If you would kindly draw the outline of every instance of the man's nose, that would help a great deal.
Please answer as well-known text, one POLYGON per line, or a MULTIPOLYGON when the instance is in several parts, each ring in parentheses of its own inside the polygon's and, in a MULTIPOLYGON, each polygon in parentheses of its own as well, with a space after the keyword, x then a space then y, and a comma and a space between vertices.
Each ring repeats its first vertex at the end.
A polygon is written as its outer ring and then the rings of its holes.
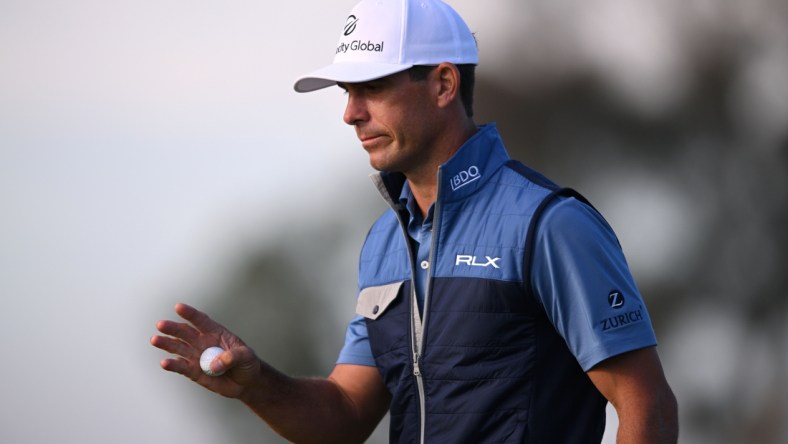
POLYGON ((355 125, 359 122, 368 120, 368 114, 364 100, 356 94, 348 93, 348 98, 346 108, 343 117, 344 122, 349 125, 355 125))

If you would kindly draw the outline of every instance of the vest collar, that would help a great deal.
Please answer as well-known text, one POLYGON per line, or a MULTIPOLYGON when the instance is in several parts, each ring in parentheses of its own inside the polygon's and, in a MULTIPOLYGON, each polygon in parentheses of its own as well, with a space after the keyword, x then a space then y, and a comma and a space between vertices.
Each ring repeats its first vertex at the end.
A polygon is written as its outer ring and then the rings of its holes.
MULTIPOLYGON (((443 202, 460 200, 472 194, 482 186, 509 158, 495 124, 487 124, 479 127, 478 131, 460 147, 458 151, 445 163, 439 167, 438 178, 438 200, 443 202)), ((400 173, 378 172, 370 176, 378 190, 389 205, 398 210, 404 208, 399 199, 406 177, 400 173)))

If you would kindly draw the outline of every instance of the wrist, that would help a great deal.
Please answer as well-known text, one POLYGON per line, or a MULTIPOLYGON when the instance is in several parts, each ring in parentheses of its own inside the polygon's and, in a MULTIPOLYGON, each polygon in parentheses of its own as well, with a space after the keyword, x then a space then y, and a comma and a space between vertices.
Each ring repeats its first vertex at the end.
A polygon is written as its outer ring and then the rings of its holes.
POLYGON ((278 395, 286 385, 286 376, 263 361, 257 358, 255 364, 249 370, 248 377, 241 385, 241 390, 236 398, 245 404, 253 408, 274 402, 278 395))

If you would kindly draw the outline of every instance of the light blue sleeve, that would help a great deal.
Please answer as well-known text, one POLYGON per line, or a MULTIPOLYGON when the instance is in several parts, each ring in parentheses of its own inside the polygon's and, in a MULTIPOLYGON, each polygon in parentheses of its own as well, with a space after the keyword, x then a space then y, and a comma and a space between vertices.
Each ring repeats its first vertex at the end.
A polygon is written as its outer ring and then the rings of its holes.
POLYGON ((370 366, 376 366, 370 347, 365 317, 357 314, 350 322, 346 330, 345 342, 337 360, 336 364, 350 364, 370 366))
POLYGON ((532 273, 532 281, 537 297, 543 305, 549 318, 585 372, 607 358, 629 351, 656 345, 656 339, 647 310, 613 231, 598 212, 573 198, 559 200, 548 208, 540 220, 537 232, 532 273))

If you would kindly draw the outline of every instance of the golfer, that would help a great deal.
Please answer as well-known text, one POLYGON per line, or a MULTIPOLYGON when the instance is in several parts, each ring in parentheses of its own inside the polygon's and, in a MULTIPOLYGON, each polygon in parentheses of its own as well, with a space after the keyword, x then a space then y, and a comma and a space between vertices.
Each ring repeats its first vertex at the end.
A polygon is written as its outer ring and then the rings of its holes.
MULTIPOLYGON (((390 413, 390 443, 599 443, 603 437, 607 402, 614 406, 619 418, 618 443, 675 443, 678 435, 676 400, 664 376, 648 311, 628 268, 616 236, 600 214, 578 193, 558 186, 543 175, 510 158, 494 124, 478 125, 473 120, 474 69, 478 62, 477 44, 465 21, 441 0, 363 0, 351 11, 340 32, 333 63, 295 81, 296 92, 339 86, 348 94, 344 122, 353 127, 375 171, 374 184, 390 208, 372 225, 360 254, 357 306, 334 370, 325 378, 293 378, 272 368, 234 334, 189 305, 177 304, 175 312, 187 322, 161 321, 151 344, 177 356, 161 360, 163 369, 185 375, 211 391, 242 401, 283 437, 297 443, 363 443, 386 413, 390 413), (211 365, 220 377, 205 376, 198 363, 201 350, 217 344, 226 350, 211 365)), ((338 200, 340 211, 353 211, 353 202, 338 200)))

